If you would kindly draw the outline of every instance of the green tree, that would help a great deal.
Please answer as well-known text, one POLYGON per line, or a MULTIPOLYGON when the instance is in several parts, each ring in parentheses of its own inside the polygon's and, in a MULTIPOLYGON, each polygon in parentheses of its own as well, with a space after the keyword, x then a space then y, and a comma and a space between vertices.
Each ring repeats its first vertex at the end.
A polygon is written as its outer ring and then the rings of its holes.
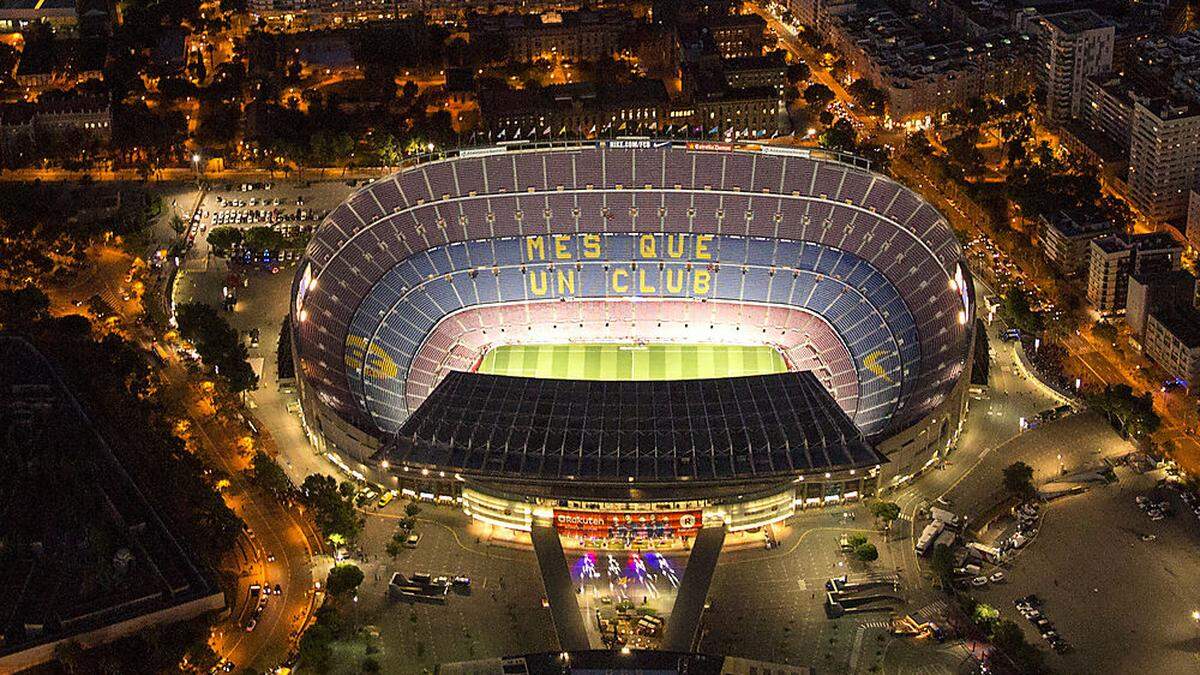
POLYGON ((299 661, 302 666, 315 672, 326 672, 331 656, 331 647, 336 638, 331 628, 320 621, 317 621, 305 631, 299 642, 299 661))
POLYGON ((809 79, 811 75, 811 70, 807 63, 802 61, 800 61, 788 65, 787 70, 788 81, 793 85, 797 85, 809 79))
POLYGON ((860 534, 853 534, 848 539, 848 543, 852 549, 867 543, 867 539, 864 535, 860 534))
POLYGON ((849 119, 839 119, 826 129, 820 138, 820 145, 825 148, 850 153, 856 152, 857 133, 849 119))
POLYGON ((49 298, 44 292, 32 286, 27 286, 14 290, 8 289, 0 290, 0 327, 10 327, 27 325, 33 322, 47 317, 49 309, 49 298))
POLYGON ((866 78, 860 78, 852 83, 847 90, 857 100, 859 104, 871 114, 880 116, 884 111, 887 101, 887 95, 881 90, 875 87, 866 78))
POLYGON ((857 558, 862 561, 869 562, 877 560, 879 556, 878 551, 875 545, 870 543, 864 543, 854 547, 854 553, 857 558))
POLYGON ((1003 483, 1006 490, 1012 495, 1021 499, 1028 499, 1037 494, 1032 482, 1033 468, 1020 460, 1009 465, 1003 469, 1003 483))
POLYGON ((351 498, 354 491, 353 485, 347 482, 339 486, 337 480, 329 475, 313 474, 306 477, 300 488, 300 498, 303 503, 314 510, 314 519, 325 538, 338 537, 348 542, 355 540, 361 531, 362 521, 360 514, 355 510, 351 498))
POLYGON ((399 531, 395 533, 385 546, 385 553, 394 560, 405 548, 404 542, 406 537, 399 531))
POLYGON ((241 245, 244 239, 244 234, 242 228, 230 227, 216 227, 209 231, 206 238, 215 255, 222 257, 229 255, 233 249, 241 245))
POLYGON ((179 305, 176 309, 176 319, 181 335, 193 344, 206 365, 212 367, 217 374, 225 380, 230 390, 237 394, 257 387, 257 377, 247 361, 248 355, 245 345, 239 340, 237 332, 210 305, 192 302, 179 305))
POLYGON ((278 498, 284 498, 290 495, 292 491, 292 485, 286 474, 276 461, 264 452, 260 450, 255 453, 251 461, 251 475, 253 483, 260 488, 273 494, 278 498))
POLYGON ((930 566, 932 571, 939 580, 943 588, 947 589, 951 588, 953 578, 954 556, 952 550, 947 546, 943 544, 938 544, 934 548, 930 558, 930 566))
POLYGON ((336 565, 330 570, 326 582, 326 589, 329 594, 335 597, 343 596, 357 589, 364 579, 364 574, 360 568, 352 564, 345 563, 336 565))
POLYGON ((835 96, 833 91, 825 85, 818 83, 814 83, 805 88, 803 94, 804 99, 811 108, 817 109, 821 109, 825 107, 834 100, 835 96))
POLYGON ((1032 310, 1027 292, 1020 288, 1013 286, 1004 296, 1000 310, 1003 318, 1011 325, 1024 333, 1035 334, 1041 333, 1044 327, 1044 322, 1042 316, 1032 310))
POLYGON ((1118 330, 1113 324, 1102 321, 1097 321, 1093 326, 1092 333, 1098 338, 1106 342, 1116 342, 1118 335, 1118 330))
POLYGON ((999 620, 999 611, 994 607, 985 603, 980 603, 975 606, 972 616, 975 623, 987 632, 990 632, 995 623, 999 620))
POLYGON ((405 512, 408 517, 414 518, 421 513, 421 507, 415 501, 409 501, 405 506, 405 512))
POLYGON ((1030 675, 1035 675, 1045 672, 1044 656, 1037 648, 1027 642, 1022 631, 1018 625, 1010 620, 1003 619, 996 622, 993 628, 991 639, 993 645, 1012 661, 1018 672, 1030 675))
POLYGON ((899 505, 893 502, 877 500, 870 503, 869 508, 872 514, 876 519, 884 522, 885 526, 890 526, 891 522, 896 520, 900 516, 901 510, 899 505))

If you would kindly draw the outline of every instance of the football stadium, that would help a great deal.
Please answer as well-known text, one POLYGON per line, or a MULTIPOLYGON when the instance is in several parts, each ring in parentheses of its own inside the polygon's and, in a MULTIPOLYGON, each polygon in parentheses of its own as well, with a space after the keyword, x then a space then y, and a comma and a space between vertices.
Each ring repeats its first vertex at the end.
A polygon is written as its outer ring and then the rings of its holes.
POLYGON ((819 150, 765 145, 632 139, 517 144, 458 149, 415 161, 357 191, 320 224, 297 271, 290 308, 303 420, 312 442, 351 471, 416 498, 460 504, 476 520, 520 531, 544 524, 581 537, 671 537, 717 521, 736 531, 784 519, 799 509, 863 498, 911 479, 954 445, 965 409, 974 320, 972 287, 959 244, 944 218, 918 195, 855 158, 819 150))

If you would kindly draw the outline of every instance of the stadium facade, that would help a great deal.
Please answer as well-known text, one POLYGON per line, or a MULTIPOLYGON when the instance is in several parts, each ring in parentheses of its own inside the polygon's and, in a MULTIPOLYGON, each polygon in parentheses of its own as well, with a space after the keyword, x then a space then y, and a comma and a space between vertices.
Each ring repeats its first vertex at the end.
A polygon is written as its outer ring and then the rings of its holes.
MULTIPOLYGON (((603 524, 605 519, 674 523, 720 518, 734 530, 785 518, 797 508, 854 499, 906 481, 946 452, 955 441, 965 408, 974 319, 972 287, 959 244, 943 217, 911 191, 856 159, 820 151, 749 144, 621 139, 575 143, 517 144, 457 150, 413 164, 358 191, 329 215, 312 238, 293 285, 291 314, 303 418, 311 440, 350 470, 420 498, 460 502, 476 519, 520 530, 542 521, 603 524), (755 436, 762 410, 749 405, 739 415, 656 412, 683 425, 705 426, 703 439, 674 427, 625 425, 616 418, 651 414, 659 401, 647 401, 644 410, 580 417, 613 427, 603 440, 562 439, 558 426, 579 423, 574 413, 539 417, 525 429, 508 414, 503 438, 494 422, 460 419, 498 405, 497 387, 550 399, 530 402, 534 413, 593 395, 582 383, 555 389, 447 375, 473 372, 489 350, 506 344, 658 343, 772 346, 803 377, 701 386, 697 395, 735 399, 731 385, 753 400, 796 400, 797 429, 817 424, 834 435, 755 436), (427 402, 459 411, 456 417, 421 407, 427 402)), ((643 390, 648 396, 677 396, 662 387, 643 390)))

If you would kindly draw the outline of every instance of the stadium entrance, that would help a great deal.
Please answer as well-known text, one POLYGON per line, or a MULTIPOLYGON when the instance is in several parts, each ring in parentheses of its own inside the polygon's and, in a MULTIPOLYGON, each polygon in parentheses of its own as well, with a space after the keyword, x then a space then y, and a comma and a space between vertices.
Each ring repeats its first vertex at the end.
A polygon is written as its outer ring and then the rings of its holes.
POLYGON ((688 538, 694 536, 702 526, 703 514, 701 510, 693 510, 669 512, 628 512, 604 513, 589 511, 554 509, 554 526, 561 536, 579 539, 584 546, 602 545, 614 541, 627 548, 637 544, 671 543, 680 538, 688 538))

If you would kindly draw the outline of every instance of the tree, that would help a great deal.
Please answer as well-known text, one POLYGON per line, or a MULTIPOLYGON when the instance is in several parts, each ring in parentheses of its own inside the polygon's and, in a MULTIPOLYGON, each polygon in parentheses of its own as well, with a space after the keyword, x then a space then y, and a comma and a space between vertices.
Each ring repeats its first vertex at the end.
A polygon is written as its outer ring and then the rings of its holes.
POLYGON ((385 552, 394 560, 405 549, 405 536, 400 532, 396 532, 385 546, 385 552))
POLYGON ((407 516, 411 518, 415 518, 421 511, 421 508, 415 501, 411 501, 406 504, 405 508, 405 512, 407 516))
POLYGON ((952 550, 947 546, 943 544, 938 544, 934 548, 930 558, 930 567, 939 580, 943 588, 950 589, 953 579, 954 556, 952 550))
POLYGON ((895 520, 900 516, 901 510, 899 505, 894 502, 882 501, 872 501, 869 507, 872 514, 875 518, 884 522, 886 526, 890 526, 891 522, 895 520))
POLYGON ((819 83, 815 83, 808 86, 804 89, 803 96, 806 102, 811 108, 820 109, 825 107, 834 100, 835 96, 833 91, 828 87, 819 83))
POLYGON ((820 138, 820 145, 825 148, 849 153, 853 153, 856 149, 857 133, 849 119, 840 119, 827 128, 820 138))
POLYGON ((228 227, 216 227, 209 231, 206 238, 215 255, 222 257, 227 256, 235 248, 241 245, 244 239, 244 234, 242 228, 228 227))
POLYGON ((1002 317, 1011 325, 1025 333, 1037 334, 1042 332, 1044 325, 1042 316, 1032 310, 1026 290, 1013 286, 1004 296, 1000 309, 1002 317))
POLYGON ((319 620, 304 632, 299 643, 299 661, 306 669, 310 669, 315 672, 323 672, 327 669, 331 654, 331 646, 336 636, 331 628, 319 620))
POLYGON ((975 623, 987 632, 990 632, 992 628, 999 618, 999 611, 994 607, 985 603, 978 603, 972 613, 972 617, 975 623))
POLYGON ((873 115, 879 115, 883 113, 887 102, 887 95, 864 78, 860 78, 852 83, 847 90, 858 102, 864 108, 873 115))
POLYGON ((329 475, 313 474, 306 477, 300 488, 300 496, 302 503, 314 509, 314 518, 323 535, 329 538, 336 536, 346 541, 354 541, 361 531, 362 521, 351 500, 354 490, 353 485, 347 482, 339 486, 336 479, 329 475))
POLYGON ((239 340, 237 333, 210 305, 192 302, 179 305, 176 309, 176 319, 182 336, 193 344, 206 365, 212 367, 234 393, 241 393, 257 386, 257 377, 247 360, 248 356, 245 345, 239 340))
POLYGON ((1044 672, 1045 668, 1043 654, 1035 647, 1027 642, 1022 631, 1012 620, 998 620, 993 627, 991 639, 993 645, 1012 661, 1018 672, 1034 675, 1044 672))
POLYGON ((357 589, 364 579, 364 574, 360 568, 352 564, 345 563, 336 565, 330 570, 326 582, 326 589, 329 594, 335 597, 343 596, 357 589))
POLYGON ((292 491, 292 484, 279 464, 264 452, 260 450, 255 453, 251 461, 251 470, 252 482, 257 486, 281 499, 289 496, 292 491))
POLYGON ((854 553, 857 558, 862 561, 869 562, 877 560, 879 556, 878 551, 875 545, 870 543, 864 543, 854 547, 854 553))
POLYGON ((1105 415, 1111 424, 1128 437, 1142 439, 1154 433, 1161 424, 1161 418, 1154 412, 1152 395, 1148 392, 1140 396, 1134 394, 1132 388, 1125 384, 1109 385, 1098 394, 1092 393, 1086 397, 1089 407, 1105 415))
POLYGON ((1005 489, 1014 496, 1023 499, 1030 499, 1037 493, 1032 482, 1033 468, 1020 460, 1009 465, 1003 469, 1003 481, 1005 489))
POLYGON ((48 316, 49 304, 49 298, 44 292, 32 286, 26 286, 16 290, 5 289, 0 291, 0 327, 8 327, 26 325, 48 316))
POLYGON ((1111 343, 1116 341, 1118 336, 1117 328, 1113 324, 1102 321, 1097 321, 1094 325, 1092 331, 1095 336, 1100 339, 1111 343))
POLYGON ((811 68, 804 62, 800 61, 787 66, 787 76, 790 83, 797 86, 801 83, 809 79, 811 75, 811 68))
POLYGON ((848 538, 848 542, 851 548, 853 549, 864 544, 868 541, 864 535, 858 534, 854 534, 848 538))

